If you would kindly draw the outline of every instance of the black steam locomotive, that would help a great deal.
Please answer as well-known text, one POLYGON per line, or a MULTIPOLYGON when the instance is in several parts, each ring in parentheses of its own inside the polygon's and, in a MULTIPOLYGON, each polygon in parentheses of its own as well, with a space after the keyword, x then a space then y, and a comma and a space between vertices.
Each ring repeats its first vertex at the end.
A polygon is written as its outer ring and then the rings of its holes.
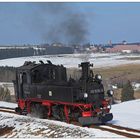
MULTIPOLYGON (((97 74, 95 76, 90 68, 94 65, 88 62, 84 62, 79 65, 82 69, 81 73, 81 77, 77 80, 71 78, 67 79, 66 68, 62 65, 54 65, 48 60, 46 64, 42 61, 37 64, 34 62, 25 62, 23 66, 17 68, 16 75, 16 79, 14 82, 16 97, 19 106, 15 109, 18 113, 26 115, 29 114, 39 117, 44 118, 53 118, 61 121, 65 121, 69 123, 72 121, 76 121, 80 122, 84 127, 84 125, 99 124, 105 123, 108 121, 112 120, 113 116, 110 112, 110 108, 109 99, 105 98, 104 89, 102 82, 102 76, 97 74)), ((108 93, 111 97, 112 91, 108 91, 108 93)))

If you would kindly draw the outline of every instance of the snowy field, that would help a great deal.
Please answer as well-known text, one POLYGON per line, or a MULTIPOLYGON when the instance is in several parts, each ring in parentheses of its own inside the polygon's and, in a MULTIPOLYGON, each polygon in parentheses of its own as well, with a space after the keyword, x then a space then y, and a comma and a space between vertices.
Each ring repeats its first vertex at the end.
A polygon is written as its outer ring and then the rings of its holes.
POLYGON ((78 67, 78 63, 79 64, 84 61, 89 61, 94 64, 95 69, 96 68, 105 67, 109 67, 124 64, 129 64, 136 63, 140 64, 140 59, 138 60, 130 60, 122 59, 128 57, 130 58, 135 57, 140 58, 140 55, 134 55, 130 54, 122 55, 119 53, 96 53, 94 54, 71 54, 53 55, 36 56, 28 57, 12 58, 8 59, 0 60, 0 66, 11 66, 18 67, 24 64, 25 61, 34 61, 39 62, 39 60, 41 60, 45 62, 46 64, 46 60, 49 60, 53 62, 51 63, 58 64, 62 64, 67 67, 78 67))
MULTIPOLYGON (((19 137, 23 138, 24 137, 28 138, 39 137, 46 137, 51 138, 56 137, 63 138, 61 137, 68 138, 108 138, 123 137, 106 131, 103 131, 91 128, 85 128, 62 122, 44 119, 32 118, 28 116, 21 116, 13 114, 6 113, 0 112, 0 126, 4 126, 8 125, 10 128, 10 126, 15 128, 14 129, 10 135, 5 135, 2 137, 15 137, 15 138, 19 137)), ((127 127, 130 128, 139 129, 140 131, 140 110, 139 112, 140 104, 140 99, 139 99, 137 100, 136 100, 125 102, 118 104, 112 106, 112 108, 111 112, 112 112, 114 116, 113 121, 110 122, 112 123, 121 126, 127 127)), ((11 108, 16 107, 16 104, 4 102, 0 102, 0 106, 13 107, 11 108)))
POLYGON ((140 99, 136 99, 138 100, 129 101, 114 105, 112 105, 112 106, 111 113, 112 111, 114 118, 113 116, 113 121, 110 122, 117 125, 118 125, 127 127, 136 129, 140 130, 140 99))

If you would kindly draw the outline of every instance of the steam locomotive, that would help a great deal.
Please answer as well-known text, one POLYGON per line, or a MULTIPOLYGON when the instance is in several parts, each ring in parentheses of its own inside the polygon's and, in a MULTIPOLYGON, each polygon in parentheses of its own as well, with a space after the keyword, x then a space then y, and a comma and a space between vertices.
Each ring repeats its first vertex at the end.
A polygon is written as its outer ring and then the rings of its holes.
MULTIPOLYGON (((23 66, 17 68, 16 73, 16 79, 14 82, 15 93, 18 106, 15 110, 17 113, 25 115, 30 114, 37 117, 44 118, 52 118, 56 120, 65 121, 69 123, 72 121, 78 121, 83 126, 87 125, 107 123, 105 122, 112 120, 113 116, 110 112, 111 107, 108 98, 105 97, 104 88, 102 82, 102 76, 98 74, 94 75, 93 71, 89 68, 94 66, 88 62, 83 62, 78 66, 81 67, 81 74, 80 79, 76 80, 70 76, 69 80, 67 77, 67 73, 66 68, 62 65, 54 65, 48 60, 46 64, 42 61, 36 65, 36 62, 25 61, 23 66)), ((112 97, 112 91, 108 91, 108 95, 112 97)))

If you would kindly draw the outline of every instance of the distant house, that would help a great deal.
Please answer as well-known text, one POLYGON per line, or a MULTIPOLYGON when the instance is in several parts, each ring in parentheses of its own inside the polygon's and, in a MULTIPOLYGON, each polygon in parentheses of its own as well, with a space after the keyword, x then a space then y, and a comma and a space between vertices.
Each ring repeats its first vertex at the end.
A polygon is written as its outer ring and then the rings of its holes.
POLYGON ((133 51, 131 50, 122 50, 122 53, 131 53, 133 51))
POLYGON ((112 85, 112 89, 118 89, 117 85, 115 84, 116 85, 112 85))
POLYGON ((112 48, 108 48, 107 47, 106 52, 114 53, 119 52, 127 53, 136 52, 140 52, 140 45, 138 44, 121 44, 117 45, 113 45, 115 46, 112 48))
POLYGON ((132 86, 135 91, 140 90, 140 83, 132 82, 132 86))

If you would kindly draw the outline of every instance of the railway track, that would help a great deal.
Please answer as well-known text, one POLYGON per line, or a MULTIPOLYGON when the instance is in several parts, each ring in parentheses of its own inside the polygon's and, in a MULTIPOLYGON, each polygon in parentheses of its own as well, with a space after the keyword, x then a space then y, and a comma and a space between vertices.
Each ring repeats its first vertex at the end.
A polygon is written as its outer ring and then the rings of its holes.
MULTIPOLYGON (((96 125, 92 125, 88 127, 90 128, 99 129, 99 130, 106 131, 117 134, 118 135, 124 136, 130 138, 140 138, 140 130, 138 130, 130 128, 119 126, 107 123, 106 125, 98 125, 100 126, 96 125)), ((0 107, 0 112, 6 112, 10 113, 17 114, 14 109, 10 108, 2 107, 0 107)), ((73 122, 71 123, 77 126, 81 126, 80 123, 77 122, 73 122)))
POLYGON ((10 113, 17 114, 15 111, 15 109, 6 107, 0 107, 0 112, 5 112, 10 113))
POLYGON ((124 129, 128 131, 133 132, 140 133, 140 130, 138 130, 126 127, 119 126, 111 124, 107 123, 109 124, 105 124, 108 126, 122 130, 124 130, 124 129))
POLYGON ((123 136, 124 136, 128 138, 140 138, 140 131, 135 129, 131 129, 126 127, 119 126, 111 124, 105 124, 107 125, 102 125, 98 126, 94 125, 91 125, 90 128, 99 129, 105 131, 106 131, 117 134, 123 136))

